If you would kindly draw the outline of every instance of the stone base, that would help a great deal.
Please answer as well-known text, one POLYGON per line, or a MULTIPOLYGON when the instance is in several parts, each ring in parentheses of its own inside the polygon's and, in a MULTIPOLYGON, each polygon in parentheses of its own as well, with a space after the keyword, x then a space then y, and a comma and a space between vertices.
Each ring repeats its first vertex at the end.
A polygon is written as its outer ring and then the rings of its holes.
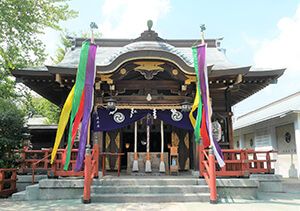
POLYGON ((217 188, 218 196, 219 198, 228 199, 250 199, 252 200, 257 198, 257 189, 259 185, 257 181, 246 179, 217 179, 217 188))
MULTIPOLYGON (((160 166, 161 158, 160 160, 161 154, 160 152, 150 152, 151 172, 156 173, 160 173, 160 166)), ((138 172, 141 173, 145 173, 145 169, 146 169, 145 165, 147 158, 147 153, 145 152, 138 152, 138 160, 137 158, 138 166, 138 172)), ((130 175, 135 172, 132 172, 133 169, 134 159, 135 161, 134 152, 128 152, 127 155, 127 174, 130 175)), ((169 169, 169 165, 168 158, 169 157, 167 151, 166 153, 165 151, 163 156, 165 165, 166 174, 168 174, 169 169)))
POLYGON ((83 186, 84 182, 83 179, 76 179, 45 179, 41 180, 38 184, 27 186, 25 192, 24 190, 24 194, 16 193, 16 196, 13 194, 12 198, 15 200, 25 200, 29 201, 38 200, 47 200, 70 199, 79 199, 81 196, 83 192, 83 186))
POLYGON ((145 167, 145 172, 147 173, 148 172, 152 172, 151 168, 151 164, 150 160, 146 160, 145 167))
POLYGON ((138 164, 138 160, 134 160, 133 163, 132 171, 134 172, 138 172, 139 171, 138 164))
POLYGON ((191 171, 191 175, 195 177, 199 177, 200 176, 199 171, 191 170, 190 173, 191 171))
POLYGON ((165 164, 162 160, 160 163, 159 171, 162 173, 164 173, 166 171, 165 166, 165 164))
POLYGON ((258 181, 259 185, 258 190, 260 192, 283 192, 282 180, 282 176, 281 175, 263 174, 254 174, 250 176, 251 181, 252 180, 254 180, 258 181))
MULTIPOLYGON (((18 192, 23 191, 27 188, 25 187, 32 185, 32 175, 17 175, 17 181, 16 185, 18 192)), ((47 175, 35 175, 35 184, 39 182, 40 180, 48 178, 47 177, 47 175)))

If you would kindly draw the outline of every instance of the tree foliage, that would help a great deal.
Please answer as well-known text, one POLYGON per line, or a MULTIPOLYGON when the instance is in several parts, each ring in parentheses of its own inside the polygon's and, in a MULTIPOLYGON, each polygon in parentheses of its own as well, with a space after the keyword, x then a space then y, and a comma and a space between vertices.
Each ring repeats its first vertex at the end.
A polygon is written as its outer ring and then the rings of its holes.
POLYGON ((70 9, 68 4, 65 2, 69 0, 28 0, 24 1, 14 0, 1 0, 0 9, 0 64, 7 69, 12 70, 16 68, 22 67, 39 65, 44 62, 45 58, 45 52, 44 54, 45 47, 39 37, 39 35, 44 33, 44 29, 48 27, 55 29, 60 29, 59 22, 76 16, 77 13, 70 9))
MULTIPOLYGON (((22 132, 24 124, 24 116, 22 110, 18 108, 24 101, 26 102, 28 96, 20 92, 16 91, 15 81, 11 75, 11 71, 24 67, 41 65, 46 60, 45 47, 40 38, 46 28, 50 28, 60 30, 59 22, 75 17, 77 13, 71 9, 67 3, 70 0, 0 0, 0 167, 10 167, 15 165, 15 160, 12 151, 19 147, 22 136, 22 132)), ((37 100, 37 104, 41 103, 42 105, 35 108, 40 113, 42 112, 52 116, 42 109, 48 108, 50 114, 55 107, 48 105, 51 102, 42 102, 46 100, 37 100)))
MULTIPOLYGON (((56 64, 60 63, 63 59, 68 50, 72 47, 72 39, 77 36, 77 33, 74 32, 72 33, 69 32, 65 30, 60 34, 60 43, 55 53, 55 56, 50 58, 54 64, 56 64)), ((82 31, 79 33, 81 38, 85 38, 87 39, 91 38, 91 32, 83 31, 82 31)), ((94 32, 94 38, 101 38, 102 34, 99 32, 94 32)))
POLYGON ((60 34, 60 43, 57 49, 56 48, 55 56, 50 58, 54 64, 56 64, 60 63, 63 59, 68 50, 72 47, 72 42, 70 38, 70 33, 65 30, 65 31, 60 34))
POLYGON ((12 151, 21 147, 22 135, 24 131, 24 116, 21 110, 17 108, 17 106, 9 100, 0 98, 0 168, 4 168, 15 167, 17 164, 17 155, 12 151))
POLYGON ((48 124, 57 124, 59 119, 60 113, 60 108, 52 103, 46 99, 41 97, 35 97, 33 96, 29 93, 23 107, 24 112, 30 117, 34 116, 35 115, 39 115, 47 118, 47 121, 43 123, 48 124))

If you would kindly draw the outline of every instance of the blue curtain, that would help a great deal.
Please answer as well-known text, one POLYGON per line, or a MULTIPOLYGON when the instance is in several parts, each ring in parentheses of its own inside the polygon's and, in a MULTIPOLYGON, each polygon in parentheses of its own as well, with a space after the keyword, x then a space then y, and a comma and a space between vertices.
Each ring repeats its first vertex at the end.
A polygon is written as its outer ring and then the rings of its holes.
POLYGON ((135 122, 142 118, 148 114, 151 114, 155 118, 162 120, 164 123, 169 124, 173 126, 187 130, 193 130, 192 126, 189 119, 189 112, 184 112, 177 110, 158 110, 154 111, 149 109, 150 110, 139 110, 123 109, 119 109, 115 111, 111 111, 104 108, 101 108, 94 112, 92 118, 92 129, 95 131, 109 131, 125 127, 135 122))

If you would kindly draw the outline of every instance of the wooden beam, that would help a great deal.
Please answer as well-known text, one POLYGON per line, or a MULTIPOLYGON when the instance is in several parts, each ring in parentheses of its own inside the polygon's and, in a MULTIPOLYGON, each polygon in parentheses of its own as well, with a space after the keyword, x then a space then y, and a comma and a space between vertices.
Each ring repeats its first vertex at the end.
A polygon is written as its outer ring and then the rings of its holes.
MULTIPOLYGON (((182 96, 169 96, 153 95, 151 101, 148 102, 146 98, 148 96, 144 95, 123 95, 125 96, 119 95, 121 96, 116 96, 115 98, 117 102, 118 103, 122 104, 126 103, 130 104, 148 104, 146 103, 153 104, 160 104, 158 103, 165 104, 179 104, 179 105, 186 100, 190 100, 190 101, 194 100, 190 97, 182 96)), ((107 99, 103 100, 106 101, 107 99)))
POLYGON ((116 89, 119 90, 124 90, 122 89, 131 90, 136 90, 148 88, 150 89, 165 90, 171 90, 173 89, 180 90, 180 83, 170 80, 164 80, 154 81, 148 80, 150 81, 144 80, 121 80, 123 81, 118 81, 116 84, 116 89))

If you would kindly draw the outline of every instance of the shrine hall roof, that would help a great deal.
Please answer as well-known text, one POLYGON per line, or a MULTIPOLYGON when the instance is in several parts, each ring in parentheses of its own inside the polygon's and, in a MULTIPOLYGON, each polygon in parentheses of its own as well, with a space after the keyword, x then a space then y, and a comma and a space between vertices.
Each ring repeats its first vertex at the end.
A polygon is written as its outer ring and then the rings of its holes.
MULTIPOLYGON (((155 59, 170 60, 176 64, 180 69, 189 74, 194 74, 194 68, 192 51, 192 47, 200 43, 200 40, 192 39, 161 39, 156 32, 151 30, 146 30, 137 39, 95 39, 95 43, 98 45, 96 57, 96 63, 97 69, 101 72, 113 72, 124 62, 135 59, 155 59)), ((219 76, 240 74, 244 75, 252 71, 261 71, 250 66, 239 66, 232 63, 228 60, 225 54, 225 51, 220 45, 222 38, 217 39, 206 39, 205 42, 207 45, 207 54, 206 58, 210 76, 219 76)), ((73 46, 66 54, 63 60, 58 65, 49 65, 45 67, 22 69, 38 74, 53 73, 51 74, 59 73, 75 75, 79 61, 82 43, 87 39, 81 38, 69 38, 73 41, 73 46)), ((17 70, 14 74, 18 74, 17 70)), ((270 69, 265 70, 270 71, 270 69)))
MULTIPOLYGON (((200 40, 192 39, 161 39, 156 32, 152 30, 146 30, 137 39, 94 39, 97 46, 96 65, 97 71, 101 73, 110 73, 115 71, 125 62, 142 59, 152 59, 169 61, 174 64, 187 75, 191 75, 195 74, 191 47, 200 44, 200 40)), ((206 39, 207 49, 206 61, 208 66, 209 81, 211 85, 217 87, 223 92, 225 88, 233 90, 230 104, 233 105, 239 102, 274 82, 283 74, 285 69, 257 69, 250 66, 239 66, 232 63, 228 60, 225 54, 225 50, 220 47, 220 43, 222 39, 206 39)), ((51 101, 60 104, 64 99, 56 99, 60 92, 68 93, 70 87, 61 87, 56 81, 61 76, 71 78, 75 76, 80 56, 80 51, 82 44, 86 39, 83 38, 69 38, 73 41, 73 46, 66 54, 64 58, 59 64, 33 68, 29 68, 13 71, 13 75, 19 80, 51 101), (43 83, 43 91, 40 83, 43 83)))
MULTIPOLYGON (((125 54, 131 53, 131 58, 133 54, 136 58, 137 57, 144 52, 148 52, 147 53, 146 57, 160 57, 164 53, 168 54, 177 60, 181 59, 184 63, 183 68, 185 67, 186 71, 194 72, 193 65, 193 58, 191 46, 191 42, 187 41, 185 46, 175 47, 171 40, 169 43, 166 41, 142 41, 132 42, 124 46, 101 46, 106 40, 98 40, 99 46, 97 50, 96 61, 96 65, 105 67, 110 65, 119 57, 125 54)), ((223 49, 216 47, 209 46, 207 49, 207 66, 213 66, 213 69, 230 69, 238 67, 229 62, 224 54, 223 49)), ((76 68, 79 62, 79 58, 81 47, 81 45, 75 46, 72 50, 68 52, 62 62, 56 65, 62 67, 72 67, 76 68)))

